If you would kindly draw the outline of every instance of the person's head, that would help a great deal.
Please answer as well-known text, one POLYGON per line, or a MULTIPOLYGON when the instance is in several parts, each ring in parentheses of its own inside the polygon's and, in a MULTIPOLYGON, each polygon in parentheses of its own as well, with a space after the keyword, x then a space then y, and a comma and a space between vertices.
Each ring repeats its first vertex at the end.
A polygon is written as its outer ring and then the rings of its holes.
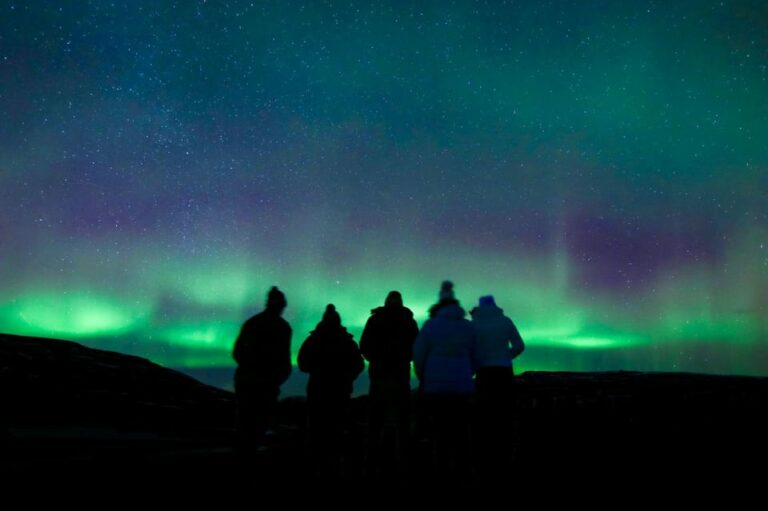
POLYGON ((287 301, 284 294, 275 286, 273 286, 268 293, 267 297, 266 308, 271 311, 281 313, 287 305, 287 301))
POLYGON ((322 322, 328 326, 341 326, 341 319, 333 304, 327 304, 326 308, 322 318, 322 322))
POLYGON ((385 303, 385 307, 403 307, 403 301, 400 292, 396 291, 390 291, 386 298, 385 303))
POLYGON ((441 287, 439 294, 439 301, 441 302, 451 300, 455 300, 455 295, 453 289, 454 285, 450 280, 446 280, 442 282, 441 287))
POLYGON ((497 306, 495 300, 495 298, 491 295, 486 295, 479 298, 479 306, 481 307, 485 306, 486 307, 495 307, 497 306))

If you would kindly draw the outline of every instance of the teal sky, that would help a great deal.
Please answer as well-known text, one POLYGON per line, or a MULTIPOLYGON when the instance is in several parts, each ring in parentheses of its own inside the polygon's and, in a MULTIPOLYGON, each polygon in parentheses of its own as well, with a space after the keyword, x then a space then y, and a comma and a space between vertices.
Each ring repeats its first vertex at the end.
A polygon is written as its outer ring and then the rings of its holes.
POLYGON ((423 2, 35 2, 0 1, 0 193, 0 331, 65 338, 137 354, 179 368, 230 366, 229 352, 241 322, 260 308, 269 287, 277 284, 287 293, 296 349, 331 302, 357 337, 370 310, 397 288, 422 321, 444 278, 452 279, 464 306, 491 292, 519 326, 530 348, 519 364, 524 369, 645 369, 768 374, 768 70, 768 5, 759 1, 611 2, 607 1, 423 2))

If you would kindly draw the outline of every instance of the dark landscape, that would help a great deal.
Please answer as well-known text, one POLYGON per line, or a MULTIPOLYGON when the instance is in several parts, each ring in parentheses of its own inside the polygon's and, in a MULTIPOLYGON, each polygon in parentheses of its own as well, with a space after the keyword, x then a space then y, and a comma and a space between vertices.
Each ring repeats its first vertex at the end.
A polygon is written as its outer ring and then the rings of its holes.
MULTIPOLYGON (((305 402, 303 398, 282 399, 274 433, 269 435, 267 447, 242 464, 233 453, 234 396, 230 392, 207 386, 189 377, 137 357, 87 348, 72 342, 0 334, 0 384, 3 413, 0 432, 0 466, 4 477, 59 478, 63 475, 87 477, 102 475, 133 482, 174 482, 205 481, 212 485, 245 476, 255 485, 311 483, 314 479, 305 457, 304 432, 305 402)), ((514 457, 494 471, 512 481, 589 482, 623 481, 632 485, 651 480, 673 484, 695 478, 743 484, 762 473, 767 450, 768 382, 766 378, 640 372, 580 373, 527 372, 519 377, 514 457)), ((344 445, 344 463, 338 483, 369 484, 363 473, 367 409, 366 396, 353 399, 344 445)), ((398 487, 407 488, 431 481, 426 437, 415 440, 411 474, 395 478, 398 487)), ((465 486, 483 486, 477 474, 465 486)))
MULTIPOLYGON (((398 491, 429 493, 429 511, 457 493, 472 495, 471 509, 518 507, 524 498, 547 510, 555 499, 592 510, 598 497, 619 509, 647 505, 686 509, 721 492, 726 509, 760 506, 768 472, 768 0, 445 0, 265 1, 154 0, 57 2, 0 0, 0 467, 0 504, 33 509, 33 497, 52 497, 68 510, 55 485, 82 498, 108 488, 100 507, 119 505, 137 494, 168 491, 175 505, 211 492, 220 508, 225 496, 246 493, 237 506, 282 508, 327 489, 334 503, 369 506, 398 491), (20 500, 7 496, 19 481, 31 487, 20 500), (286 490, 277 501, 262 496, 273 489, 286 490)), ((136 504, 142 509, 159 507, 151 497, 136 504)))

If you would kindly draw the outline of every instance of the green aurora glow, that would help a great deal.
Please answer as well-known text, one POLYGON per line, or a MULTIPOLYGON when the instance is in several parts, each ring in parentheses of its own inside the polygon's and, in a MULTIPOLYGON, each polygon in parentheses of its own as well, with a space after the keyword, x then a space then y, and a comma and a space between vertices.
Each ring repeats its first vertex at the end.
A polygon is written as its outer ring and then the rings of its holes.
MULTIPOLYGON (((759 346, 766 336, 766 322, 760 314, 750 312, 764 287, 764 282, 748 280, 754 268, 742 267, 729 288, 711 281, 704 269, 696 266, 676 272, 674 281, 664 276, 643 295, 624 295, 619 303, 611 294, 587 296, 571 283, 579 279, 563 254, 544 259, 529 255, 484 257, 482 268, 466 271, 476 263, 475 255, 459 247, 441 249, 453 255, 444 261, 429 261, 418 253, 400 258, 412 264, 400 264, 387 274, 370 272, 369 267, 381 267, 381 261, 360 262, 338 269, 318 268, 259 276, 258 265, 230 259, 171 265, 179 271, 157 269, 142 286, 142 295, 99 289, 73 291, 64 284, 43 287, 0 295, 0 324, 5 332, 73 339, 98 346, 104 338, 132 340, 123 350, 146 355, 171 366, 200 367, 231 365, 230 352, 241 322, 260 308, 266 288, 276 283, 287 293, 289 305, 285 315, 294 327, 294 352, 318 320, 326 303, 335 303, 347 327, 358 339, 371 308, 380 305, 389 289, 400 289, 421 324, 443 277, 456 279, 458 297, 465 306, 471 306, 481 294, 493 293, 509 315, 515 319, 530 349, 553 348, 559 350, 607 353, 672 344, 694 350, 701 343, 723 343, 759 346), (711 293, 715 289, 722 293, 719 297, 711 293)), ((523 357, 520 366, 525 369, 571 368, 567 363, 540 359, 528 364, 523 357)), ((752 374, 762 371, 761 360, 740 360, 729 370, 752 374)), ((136 268, 134 276, 128 271, 128 282, 141 281, 141 271, 136 268)), ((668 366, 662 359, 656 369, 674 369, 671 359, 668 366)), ((744 259, 742 250, 734 250, 734 262, 744 259)))
POLYGON ((71 339, 142 356, 178 368, 231 367, 230 351, 242 321, 259 310, 270 285, 286 291, 295 352, 328 303, 334 303, 357 340, 371 308, 381 304, 388 291, 398 289, 422 323, 443 279, 451 278, 465 308, 490 292, 518 325, 529 347, 517 369, 587 370, 610 369, 683 370, 768 375, 768 9, 765 2, 749 0, 609 1, 364 1, 347 4, 320 2, 163 2, 157 1, 52 3, 20 1, 0 5, 0 332, 71 339))

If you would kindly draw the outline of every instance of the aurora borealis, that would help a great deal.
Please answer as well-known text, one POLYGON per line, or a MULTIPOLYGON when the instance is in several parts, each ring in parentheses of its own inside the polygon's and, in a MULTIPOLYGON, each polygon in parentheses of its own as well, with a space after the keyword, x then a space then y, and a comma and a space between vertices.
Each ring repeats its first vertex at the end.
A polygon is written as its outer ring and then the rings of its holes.
POLYGON ((117 1, 50 2, 0 1, 0 331, 68 339, 143 356, 179 369, 231 366, 230 351, 240 324, 263 304, 269 285, 286 291, 295 352, 328 303, 334 303, 357 340, 370 309, 382 303, 389 289, 399 289, 421 323, 444 278, 451 278, 465 308, 490 292, 518 325, 529 348, 517 368, 557 370, 650 369, 768 375, 768 8, 763 1, 644 1, 204 2, 117 1))

